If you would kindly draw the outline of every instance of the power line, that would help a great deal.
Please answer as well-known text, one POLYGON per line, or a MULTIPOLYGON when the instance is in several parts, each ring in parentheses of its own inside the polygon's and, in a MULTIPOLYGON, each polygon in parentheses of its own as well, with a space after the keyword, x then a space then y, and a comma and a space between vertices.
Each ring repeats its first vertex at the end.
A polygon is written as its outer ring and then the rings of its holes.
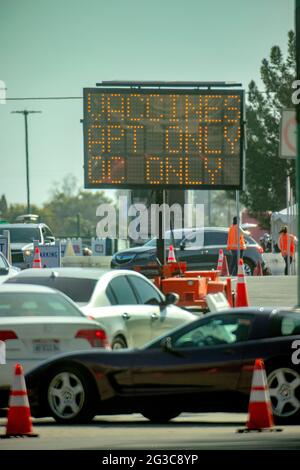
MULTIPOLYGON (((47 96, 45 97, 6 97, 6 101, 11 101, 40 100, 83 100, 83 96, 71 96, 51 97, 47 96)), ((272 92, 262 91, 258 90, 260 94, 274 94, 277 92, 272 92)), ((246 95, 251 94, 249 93, 251 92, 247 91, 245 93, 246 95)))
POLYGON ((13 98, 6 97, 6 101, 12 101, 31 100, 72 100, 81 99, 82 101, 83 97, 82 96, 78 97, 66 96, 62 97, 11 97, 13 98))

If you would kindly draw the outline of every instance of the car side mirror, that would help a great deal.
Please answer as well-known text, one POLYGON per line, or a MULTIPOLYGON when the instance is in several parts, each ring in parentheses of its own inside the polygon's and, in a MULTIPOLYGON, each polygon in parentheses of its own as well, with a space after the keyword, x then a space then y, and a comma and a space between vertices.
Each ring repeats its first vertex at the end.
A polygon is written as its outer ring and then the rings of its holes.
POLYGON ((180 298, 178 294, 176 293, 170 292, 166 294, 165 295, 165 300, 164 305, 166 306, 171 305, 175 305, 179 302, 180 298))
POLYGON ((163 339, 160 344, 161 348, 164 352, 173 352, 172 341, 171 337, 170 336, 163 338, 163 339))
POLYGON ((9 273, 9 268, 5 267, 7 268, 0 268, 0 275, 8 275, 9 273))
POLYGON ((180 250, 184 251, 185 249, 185 242, 181 242, 180 245, 180 250))
POLYGON ((45 238, 45 242, 48 243, 55 243, 55 237, 53 236, 48 236, 46 237, 45 238))
POLYGON ((163 339, 160 344, 161 348, 163 352, 170 353, 175 356, 179 357, 183 357, 183 354, 179 351, 173 348, 172 343, 172 338, 170 336, 163 338, 163 339))
POLYGON ((155 306, 159 305, 159 301, 155 298, 153 298, 149 299, 146 303, 146 305, 155 305, 155 306))

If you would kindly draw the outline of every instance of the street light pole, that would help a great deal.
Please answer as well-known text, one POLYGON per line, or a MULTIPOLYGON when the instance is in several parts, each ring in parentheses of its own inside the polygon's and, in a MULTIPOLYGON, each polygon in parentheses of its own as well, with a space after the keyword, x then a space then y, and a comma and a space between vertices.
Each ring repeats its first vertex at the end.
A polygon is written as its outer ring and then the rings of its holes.
POLYGON ((28 140, 28 114, 40 113, 43 111, 35 111, 21 110, 19 111, 12 111, 12 113, 21 114, 25 115, 24 116, 25 126, 25 143, 26 163, 26 176, 27 196, 27 212, 29 215, 30 211, 30 191, 29 170, 29 161, 28 140))

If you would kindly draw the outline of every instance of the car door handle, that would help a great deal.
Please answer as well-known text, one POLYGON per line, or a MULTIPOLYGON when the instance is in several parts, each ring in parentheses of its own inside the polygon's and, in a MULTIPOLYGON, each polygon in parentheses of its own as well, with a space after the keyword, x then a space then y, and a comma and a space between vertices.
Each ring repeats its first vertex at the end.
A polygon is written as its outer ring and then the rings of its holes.
POLYGON ((151 314, 151 320, 153 320, 153 321, 158 319, 160 317, 156 314, 155 313, 151 314))
POLYGON ((201 255, 206 254, 208 254, 208 250, 202 250, 200 253, 201 255))
POLYGON ((129 314, 125 312, 125 313, 122 314, 122 317, 126 320, 130 319, 130 315, 129 314))

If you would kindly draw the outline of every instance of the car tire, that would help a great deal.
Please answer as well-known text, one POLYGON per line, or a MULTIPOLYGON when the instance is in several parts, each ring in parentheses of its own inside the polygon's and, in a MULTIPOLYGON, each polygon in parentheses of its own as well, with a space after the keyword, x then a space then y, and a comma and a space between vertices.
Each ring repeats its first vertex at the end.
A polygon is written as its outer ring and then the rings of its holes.
POLYGON ((181 412, 173 410, 169 410, 159 411, 156 412, 151 410, 143 412, 142 411, 142 415, 152 423, 161 424, 162 424, 166 423, 180 415, 181 412))
POLYGON ((50 414, 57 422, 65 424, 87 423, 92 420, 96 413, 97 396, 95 392, 95 386, 92 382, 92 378, 86 373, 75 366, 67 365, 55 368, 48 376, 46 385, 43 391, 43 400, 46 407, 50 414))
POLYGON ((254 263, 250 260, 247 258, 245 258, 244 260, 243 258, 244 268, 245 275, 249 276, 253 276, 254 271, 255 267, 254 263))
POLYGON ((294 424, 300 422, 300 372, 292 368, 281 365, 272 368, 268 374, 267 377, 274 419, 277 424, 294 424))
POLYGON ((112 350, 126 349, 128 347, 125 339, 121 336, 117 336, 117 337, 113 339, 111 349, 112 347, 112 350))

